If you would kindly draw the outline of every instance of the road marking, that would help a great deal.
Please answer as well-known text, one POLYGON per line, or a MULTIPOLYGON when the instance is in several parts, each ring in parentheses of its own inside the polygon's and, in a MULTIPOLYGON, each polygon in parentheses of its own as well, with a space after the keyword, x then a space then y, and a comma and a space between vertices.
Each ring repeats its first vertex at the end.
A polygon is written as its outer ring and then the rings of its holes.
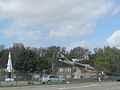
POLYGON ((104 89, 105 90, 111 90, 120 89, 120 87, 114 87, 116 88, 104 89))
POLYGON ((97 84, 91 84, 93 85, 83 86, 79 86, 73 87, 61 88, 58 89, 62 90, 71 89, 84 88, 91 87, 95 87, 99 85, 97 84))
MULTIPOLYGON (((63 88, 59 88, 57 89, 63 90, 72 89, 85 88, 91 87, 104 86, 110 86, 120 84, 120 83, 109 83, 105 84, 106 83, 102 84, 95 84, 84 86, 79 86, 69 87, 63 88)), ((104 89, 107 90, 112 90, 120 88, 120 87, 116 87, 118 88, 115 88, 111 89, 113 88, 109 89, 104 89)))

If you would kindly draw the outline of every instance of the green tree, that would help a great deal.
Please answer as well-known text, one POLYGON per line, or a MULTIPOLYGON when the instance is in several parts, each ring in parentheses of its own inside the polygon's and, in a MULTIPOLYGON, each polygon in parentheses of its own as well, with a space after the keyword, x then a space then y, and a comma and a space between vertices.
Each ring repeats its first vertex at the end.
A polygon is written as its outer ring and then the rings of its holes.
POLYGON ((32 73, 37 71, 37 66, 36 68, 37 64, 37 55, 32 51, 28 49, 22 49, 22 50, 19 55, 18 58, 19 59, 15 62, 14 69, 19 72, 25 73, 29 72, 32 73))
MULTIPOLYGON (((110 75, 116 75, 117 61, 116 63, 117 57, 117 49, 114 47, 112 48, 108 46, 104 47, 103 49, 101 48, 98 49, 95 54, 95 59, 96 57, 95 64, 94 65, 98 72, 103 71, 110 75)), ((119 53, 119 59, 120 57, 120 51, 119 53)))
POLYGON ((46 56, 42 56, 38 58, 37 69, 38 72, 42 75, 43 74, 43 70, 44 70, 48 73, 52 72, 51 71, 51 63, 49 59, 50 58, 44 57, 46 56))
POLYGON ((21 43, 14 43, 12 48, 10 48, 10 50, 12 57, 12 61, 15 62, 17 60, 20 53, 23 48, 24 50, 24 45, 21 43))
POLYGON ((94 67, 94 64, 96 60, 95 55, 95 54, 90 53, 89 56, 89 64, 94 67))
POLYGON ((83 59, 84 58, 85 50, 84 48, 80 47, 76 47, 71 50, 70 51, 69 56, 70 58, 83 59))

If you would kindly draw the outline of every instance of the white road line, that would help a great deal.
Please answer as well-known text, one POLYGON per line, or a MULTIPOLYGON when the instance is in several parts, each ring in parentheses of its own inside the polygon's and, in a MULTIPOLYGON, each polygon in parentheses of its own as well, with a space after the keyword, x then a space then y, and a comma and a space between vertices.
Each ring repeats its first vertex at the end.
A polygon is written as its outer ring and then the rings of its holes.
POLYGON ((120 87, 115 87, 114 88, 106 89, 103 90, 113 90, 120 89, 120 87))
POLYGON ((71 89, 84 88, 90 87, 94 87, 99 86, 97 84, 93 84, 91 85, 85 86, 81 86, 71 87, 63 88, 59 88, 60 90, 71 89))
POLYGON ((113 83, 101 84, 100 85, 104 86, 111 85, 115 85, 120 84, 120 83, 116 82, 118 83, 113 83))
MULTIPOLYGON (((64 90, 71 89, 84 88, 91 87, 104 86, 110 86, 120 84, 120 83, 110 83, 106 84, 95 84, 84 86, 79 86, 69 87, 63 88, 59 88, 57 89, 64 90)), ((104 89, 107 90, 114 90, 115 88, 111 89, 113 88, 109 89, 104 89)), ((116 89, 120 88, 120 87, 117 87, 116 89)))

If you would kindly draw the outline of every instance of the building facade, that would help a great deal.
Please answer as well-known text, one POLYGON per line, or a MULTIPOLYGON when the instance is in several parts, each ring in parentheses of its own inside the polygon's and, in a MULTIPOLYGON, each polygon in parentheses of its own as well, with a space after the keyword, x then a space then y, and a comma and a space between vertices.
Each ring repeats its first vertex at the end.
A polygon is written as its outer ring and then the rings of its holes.
POLYGON ((61 76, 59 77, 67 78, 71 78, 72 76, 73 70, 73 66, 62 62, 58 62, 57 65, 57 69, 58 67, 57 71, 57 75, 61 76))

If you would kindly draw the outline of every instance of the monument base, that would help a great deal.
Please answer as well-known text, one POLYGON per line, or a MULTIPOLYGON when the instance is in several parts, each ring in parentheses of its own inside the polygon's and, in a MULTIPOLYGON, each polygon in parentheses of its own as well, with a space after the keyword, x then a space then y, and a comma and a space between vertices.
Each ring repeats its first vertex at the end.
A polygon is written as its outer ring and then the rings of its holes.
POLYGON ((9 82, 10 81, 14 81, 14 79, 12 78, 8 78, 4 80, 9 82))

